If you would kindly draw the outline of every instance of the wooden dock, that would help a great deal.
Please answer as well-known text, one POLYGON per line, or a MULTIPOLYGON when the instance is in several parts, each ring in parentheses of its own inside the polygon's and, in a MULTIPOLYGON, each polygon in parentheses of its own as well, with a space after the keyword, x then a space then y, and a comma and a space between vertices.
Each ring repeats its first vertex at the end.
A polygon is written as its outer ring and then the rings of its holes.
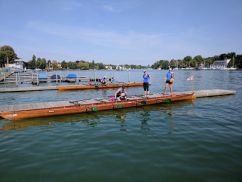
POLYGON ((36 91, 40 91, 53 90, 57 90, 57 86, 34 86, 32 87, 21 87, 5 88, 0 88, 0 93, 4 93, 15 92, 23 92, 36 91))
MULTIPOLYGON (((29 71, 25 72, 14 72, 16 73, 10 72, 5 72, 2 74, 0 74, 0 84, 15 84, 17 85, 21 83, 28 83, 37 84, 37 85, 42 82, 48 83, 53 82, 59 83, 64 82, 77 82, 75 83, 84 82, 101 82, 101 78, 95 78, 84 76, 78 76, 78 74, 76 78, 66 78, 65 76, 53 73, 50 76, 50 73, 44 72, 40 72, 29 71), (38 77, 40 73, 46 73, 47 78, 42 79, 38 77), (51 78, 54 76, 55 76, 55 78, 51 78)), ((112 77, 108 77, 105 79, 109 82, 112 82, 114 78, 112 77)))
POLYGON ((176 92, 179 93, 190 93, 194 92, 194 93, 196 97, 196 98, 211 97, 219 96, 234 95, 236 94, 236 91, 235 90, 231 90, 217 89, 211 89, 209 90, 197 90, 193 91, 181 92, 176 92))

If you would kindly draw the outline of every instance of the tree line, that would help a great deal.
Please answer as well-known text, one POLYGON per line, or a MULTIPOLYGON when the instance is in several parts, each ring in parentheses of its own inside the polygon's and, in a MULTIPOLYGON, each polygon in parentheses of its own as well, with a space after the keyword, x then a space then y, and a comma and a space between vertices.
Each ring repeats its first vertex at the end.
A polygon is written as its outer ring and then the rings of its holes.
POLYGON ((80 60, 72 61, 68 61, 62 60, 64 61, 52 60, 47 60, 44 58, 37 58, 35 57, 37 56, 33 55, 32 59, 26 63, 25 63, 27 68, 30 69, 43 69, 52 70, 71 69, 77 69, 84 70, 95 69, 99 70, 110 69, 143 69, 148 67, 146 66, 138 65, 130 64, 132 65, 126 64, 122 65, 104 64, 100 62, 90 61, 80 60))
MULTIPOLYGON (((63 61, 55 60, 48 60, 45 58, 38 58, 34 55, 33 55, 31 60, 27 61, 24 62, 24 66, 28 69, 56 70, 65 69, 78 69, 82 70, 97 69, 101 70, 102 69, 144 69, 148 67, 146 66, 130 64, 118 65, 108 64, 104 64, 100 62, 90 61, 81 60, 69 61, 61 60, 63 61)), ((7 62, 11 64, 12 62, 13 64, 16 59, 19 59, 17 55, 12 47, 8 45, 3 45, 5 46, 0 47, 0 67, 4 67, 7 62)))
POLYGON ((242 55, 236 55, 235 51, 230 53, 225 53, 211 57, 208 57, 204 58, 200 55, 198 55, 192 58, 191 56, 187 56, 182 59, 173 59, 169 61, 167 60, 160 60, 155 62, 151 67, 154 69, 167 69, 170 67, 185 68, 189 67, 194 68, 205 67, 209 68, 215 61, 220 60, 231 59, 231 60, 228 65, 228 67, 234 67, 240 69, 242 69, 242 55))
MULTIPOLYGON (((117 65, 109 64, 104 64, 100 62, 80 60, 70 61, 48 60, 44 58, 37 58, 34 54, 31 60, 24 62, 24 66, 28 69, 45 69, 49 70, 68 69, 80 69, 82 70, 97 69, 145 69, 150 68, 149 64, 146 66, 130 64, 117 65)), ((162 60, 157 61, 150 67, 156 69, 160 68, 161 69, 167 69, 170 67, 186 68, 187 67, 197 68, 201 66, 208 67, 212 64, 217 60, 232 59, 229 63, 228 67, 235 67, 242 70, 242 55, 237 55, 234 51, 229 53, 225 53, 211 57, 204 58, 200 55, 194 56, 196 57, 187 56, 182 59, 162 60)), ((4 67, 5 63, 13 63, 17 59, 19 59, 17 55, 12 47, 8 45, 3 45, 5 46, 0 47, 0 67, 4 67)))
POLYGON ((4 66, 7 62, 9 63, 13 63, 14 61, 14 60, 18 59, 18 57, 14 50, 11 46, 5 45, 1 47, 0 48, 0 67, 4 67, 4 66))

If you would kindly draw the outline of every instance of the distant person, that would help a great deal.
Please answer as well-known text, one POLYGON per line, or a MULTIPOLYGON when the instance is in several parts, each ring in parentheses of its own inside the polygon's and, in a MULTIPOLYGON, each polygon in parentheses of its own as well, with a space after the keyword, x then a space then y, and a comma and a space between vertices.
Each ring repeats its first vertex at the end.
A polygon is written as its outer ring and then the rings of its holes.
POLYGON ((127 98, 126 99, 127 95, 127 94, 126 90, 125 85, 121 85, 123 86, 117 90, 115 94, 115 99, 118 100, 126 100, 127 98))
POLYGON ((164 92, 162 93, 166 94, 166 90, 169 86, 170 90, 170 94, 172 95, 173 91, 172 89, 172 85, 174 80, 174 73, 172 69, 173 68, 169 68, 169 70, 166 75, 165 80, 165 85, 164 92))
POLYGON ((114 77, 112 77, 109 79, 110 83, 113 83, 114 81, 114 77))
POLYGON ((149 93, 149 86, 150 76, 145 69, 143 76, 143 85, 144 91, 144 95, 146 98, 149 93))
POLYGON ((101 84, 105 85, 107 83, 105 75, 101 80, 101 84))

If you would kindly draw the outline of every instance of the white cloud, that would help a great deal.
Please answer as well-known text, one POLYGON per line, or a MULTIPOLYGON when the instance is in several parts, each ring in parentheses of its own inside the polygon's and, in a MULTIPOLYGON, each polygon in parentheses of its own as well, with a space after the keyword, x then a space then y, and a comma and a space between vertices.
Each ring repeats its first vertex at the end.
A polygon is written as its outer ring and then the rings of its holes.
POLYGON ((159 34, 152 34, 137 32, 127 32, 123 33, 112 31, 107 31, 77 27, 70 27, 51 24, 44 24, 40 22, 30 22, 27 27, 43 33, 51 34, 50 35, 59 37, 61 39, 70 40, 75 42, 79 41, 94 45, 127 50, 136 50, 141 48, 159 46, 161 39, 162 41, 162 36, 159 34))
POLYGON ((35 21, 29 23, 27 26, 30 30, 49 38, 47 41, 51 43, 51 47, 59 51, 62 45, 62 49, 61 54, 83 56, 92 59, 94 56, 110 62, 114 58, 118 58, 121 60, 126 60, 126 63, 131 61, 137 63, 147 62, 147 60, 172 59, 172 58, 181 59, 185 56, 189 55, 194 56, 201 53, 203 56, 212 55, 216 46, 209 45, 213 41, 203 32, 198 29, 191 28, 178 33, 172 32, 166 34, 157 32, 153 33, 131 31, 121 32, 106 30, 101 30, 90 28, 85 28, 78 26, 64 26, 57 24, 52 24, 35 21), (61 45, 54 41, 65 43, 61 45))
POLYGON ((113 7, 114 6, 108 5, 103 5, 103 9, 110 12, 114 12, 115 11, 113 7))

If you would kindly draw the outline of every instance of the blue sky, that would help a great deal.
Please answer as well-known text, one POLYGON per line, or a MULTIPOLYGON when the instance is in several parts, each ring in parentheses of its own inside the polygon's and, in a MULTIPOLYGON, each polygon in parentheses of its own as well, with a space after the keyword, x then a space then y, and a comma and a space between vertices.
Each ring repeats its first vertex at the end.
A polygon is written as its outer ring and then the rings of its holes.
POLYGON ((146 65, 151 64, 160 59, 181 59, 188 55, 192 56, 201 55, 205 57, 234 51, 238 54, 242 54, 242 0, 147 0, 41 0, 37 1, 27 0, 0 0, 1 17, 0 34, 0 46, 5 45, 9 45, 13 47, 18 56, 27 61, 31 59, 34 53, 37 57, 42 57, 53 60, 84 60, 115 64, 139 64, 146 65))

